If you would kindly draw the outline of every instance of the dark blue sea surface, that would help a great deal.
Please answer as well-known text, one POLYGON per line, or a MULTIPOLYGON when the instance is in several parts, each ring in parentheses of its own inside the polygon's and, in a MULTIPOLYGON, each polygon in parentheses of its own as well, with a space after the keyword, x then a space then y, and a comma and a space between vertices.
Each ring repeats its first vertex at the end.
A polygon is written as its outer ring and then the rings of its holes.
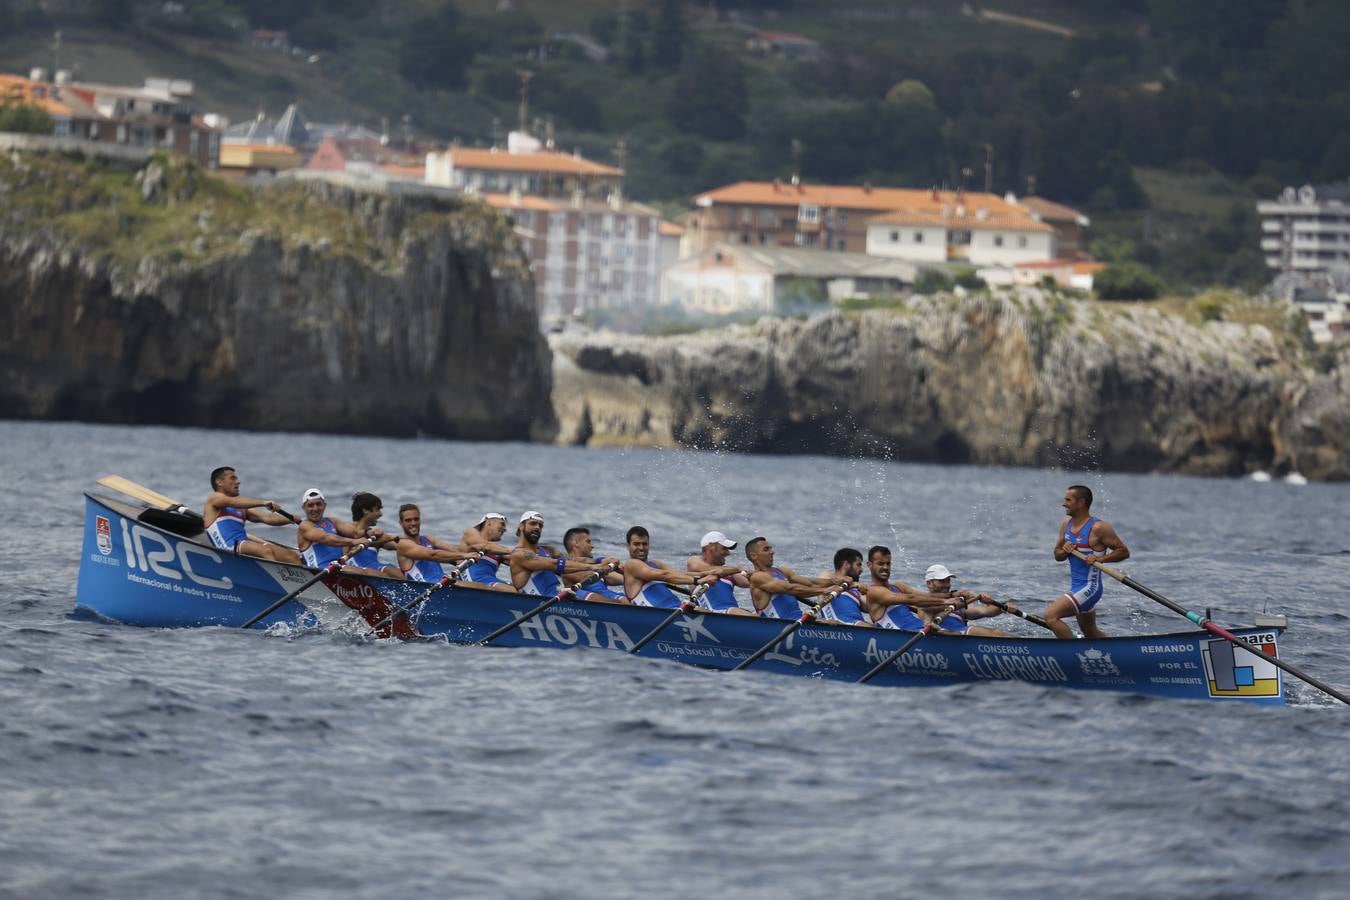
MULTIPOLYGON (((543 511, 548 541, 573 524, 590 525, 599 551, 618 553, 629 524, 651 529, 654 558, 681 563, 708 529, 774 541, 779 562, 815 575, 840 546, 896 548, 896 578, 918 583, 927 564, 943 562, 967 585, 1038 608, 1066 586, 1066 568, 1050 558, 1064 486, 1084 479, 1135 555, 1123 568, 1142 583, 1231 625, 1265 611, 1290 617, 1281 655, 1344 690, 1350 685, 1350 487, 778 457, 0 422, 0 480, 9 499, 0 544, 0 896, 7 897, 944 897, 1344 897, 1350 894, 1350 710, 1291 679, 1288 708, 1165 700, 1003 683, 897 690, 750 673, 717 673, 599 651, 507 650, 373 641, 348 633, 269 634, 221 629, 154 631, 72 618, 84 490, 115 472, 200 508, 211 467, 236 465, 246 495, 275 497, 295 510, 306 487, 322 488, 336 510, 355 489, 379 493, 391 526, 398 503, 420 502, 426 532, 453 537, 486 512, 543 511)), ((1110 634, 1184 630, 1184 620, 1109 580, 1100 622, 1110 634)))

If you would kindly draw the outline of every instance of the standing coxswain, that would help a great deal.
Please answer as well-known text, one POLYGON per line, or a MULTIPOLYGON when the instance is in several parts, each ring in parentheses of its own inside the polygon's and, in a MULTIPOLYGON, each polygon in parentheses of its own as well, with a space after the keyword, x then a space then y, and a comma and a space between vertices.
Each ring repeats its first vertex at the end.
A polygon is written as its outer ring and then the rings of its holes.
POLYGON ((279 506, 274 500, 240 497, 240 481, 233 467, 221 466, 212 471, 210 478, 212 490, 203 505, 203 519, 206 532, 215 547, 237 554, 293 564, 300 564, 300 555, 292 550, 249 537, 245 531, 245 522, 250 521, 273 526, 299 524, 299 520, 278 513, 279 506))
POLYGON ((1075 615, 1084 638, 1099 639, 1106 636, 1097 625, 1095 608, 1103 593, 1101 570, 1070 553, 1068 548, 1073 547, 1093 558, 1095 563, 1112 563, 1128 559, 1131 553, 1110 524, 1089 514, 1093 498, 1091 490, 1084 485, 1072 485, 1066 491, 1062 505, 1067 515, 1058 529, 1053 555, 1056 562, 1068 560, 1070 568, 1070 590, 1054 600, 1043 614, 1047 626, 1060 638, 1073 639, 1071 628, 1061 620, 1069 615, 1075 615))

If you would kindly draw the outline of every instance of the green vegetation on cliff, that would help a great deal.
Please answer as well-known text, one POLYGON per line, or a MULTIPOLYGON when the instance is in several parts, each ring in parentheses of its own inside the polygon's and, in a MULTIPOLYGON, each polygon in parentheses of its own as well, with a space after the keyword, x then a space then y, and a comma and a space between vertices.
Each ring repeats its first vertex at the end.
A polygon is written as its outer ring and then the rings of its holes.
MULTIPOLYGON (((0 154, 0 231, 6 223, 14 233, 47 228, 66 236, 90 252, 106 255, 119 264, 135 267, 144 259, 195 262, 242 253, 253 238, 275 239, 284 247, 307 245, 350 257, 377 268, 398 260, 404 235, 376 228, 374 222, 328 200, 310 184, 282 180, 260 189, 223 179, 181 158, 157 154, 139 170, 122 163, 74 154, 0 154)), ((484 204, 449 199, 435 202, 438 209, 415 214, 428 226, 445 221, 448 214, 479 219, 487 233, 497 233, 499 244, 507 240, 505 220, 484 204)))

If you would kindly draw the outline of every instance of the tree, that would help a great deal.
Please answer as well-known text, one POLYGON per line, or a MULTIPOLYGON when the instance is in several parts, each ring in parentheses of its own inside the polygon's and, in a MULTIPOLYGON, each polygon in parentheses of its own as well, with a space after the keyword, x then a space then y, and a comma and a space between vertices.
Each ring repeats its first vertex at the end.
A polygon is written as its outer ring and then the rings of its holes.
POLYGON ((683 14, 682 0, 658 0, 659 4, 652 39, 651 59, 654 66, 663 70, 676 70, 683 59, 686 37, 686 26, 683 14))
POLYGON ((734 140, 744 136, 746 129, 746 118, 749 112, 749 99, 744 68, 736 55, 720 52, 715 48, 702 46, 698 52, 687 57, 675 79, 667 108, 668 115, 675 127, 715 140, 734 140))
POLYGON ((50 115, 40 107, 33 104, 23 103, 19 104, 3 103, 0 107, 0 132, 10 132, 44 134, 50 134, 54 128, 54 123, 50 115))
POLYGON ((1101 300, 1138 300, 1155 299, 1162 293, 1163 285, 1160 279, 1151 271, 1139 263, 1127 262, 1109 265, 1094 276, 1094 291, 1101 300))
POLYGON ((434 14, 416 19, 407 26, 403 34, 399 72, 414 87, 437 89, 452 89, 464 86, 466 69, 474 56, 474 48, 462 30, 460 15, 452 3, 447 2, 434 14))
POLYGON ((887 91, 885 98, 888 103, 936 109, 937 105, 932 93, 923 82, 913 79, 905 79, 895 84, 887 91))

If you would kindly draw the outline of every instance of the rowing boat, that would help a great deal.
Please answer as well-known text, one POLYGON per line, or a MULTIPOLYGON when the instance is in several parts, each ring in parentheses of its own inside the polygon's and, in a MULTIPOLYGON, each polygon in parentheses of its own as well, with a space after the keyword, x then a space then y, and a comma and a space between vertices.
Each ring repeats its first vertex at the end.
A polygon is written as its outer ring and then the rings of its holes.
MULTIPOLYGON (((419 598, 430 588, 428 584, 340 572, 315 578, 319 570, 221 553, 202 536, 200 519, 88 493, 76 603, 79 612, 113 622, 146 627, 239 627, 308 581, 315 582, 259 623, 309 629, 381 625, 396 608, 419 598)), ((1248 654, 1204 631, 1086 640, 1015 637, 926 636, 874 678, 872 685, 926 686, 997 680, 1185 698, 1280 704, 1286 700, 1281 671, 1265 659, 1278 657, 1277 641, 1287 624, 1283 616, 1270 616, 1231 631, 1263 652, 1248 654)), ((911 638, 914 632, 812 623, 799 628, 754 665, 768 672, 855 681, 911 638)), ((669 614, 667 610, 567 599, 501 636, 493 645, 628 650, 669 614)), ((662 634, 642 647, 638 655, 717 669, 731 669, 782 632, 785 620, 711 614, 679 615, 662 634)), ((412 615, 417 634, 471 644, 525 614, 539 599, 461 585, 434 590, 412 615)))

